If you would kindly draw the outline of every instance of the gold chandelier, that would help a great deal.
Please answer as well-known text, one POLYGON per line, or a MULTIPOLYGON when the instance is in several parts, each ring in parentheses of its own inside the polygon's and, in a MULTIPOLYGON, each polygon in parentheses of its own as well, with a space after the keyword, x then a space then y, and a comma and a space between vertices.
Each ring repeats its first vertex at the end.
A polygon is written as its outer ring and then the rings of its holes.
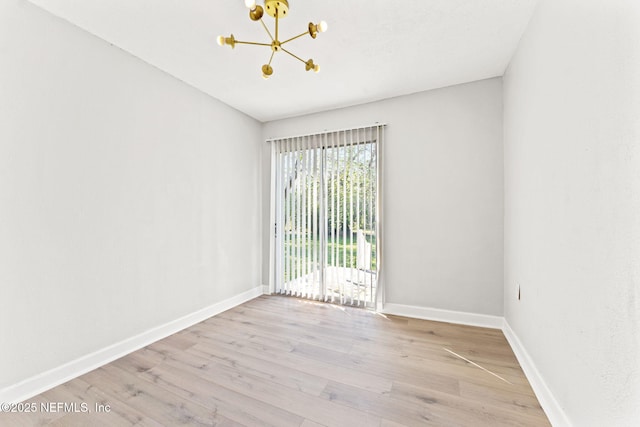
POLYGON ((250 9, 249 16, 251 20, 260 22, 271 39, 271 43, 263 43, 243 41, 236 40, 232 33, 230 37, 218 36, 217 41, 220 46, 228 45, 235 49, 235 44, 244 44, 270 47, 272 52, 268 63, 262 66, 262 72, 263 78, 267 79, 273 74, 272 61, 276 52, 284 52, 296 59, 302 62, 305 66, 306 71, 314 70, 315 72, 319 72, 319 66, 311 59, 306 61, 292 53, 283 47, 285 44, 308 34, 315 39, 318 32, 325 32, 327 29, 327 24, 324 20, 317 24, 309 23, 307 31, 286 40, 280 42, 279 35, 279 19, 288 16, 289 10, 289 5, 287 0, 265 0, 266 13, 275 19, 275 38, 271 33, 263 21, 264 8, 256 4, 256 0, 245 0, 245 5, 250 9))

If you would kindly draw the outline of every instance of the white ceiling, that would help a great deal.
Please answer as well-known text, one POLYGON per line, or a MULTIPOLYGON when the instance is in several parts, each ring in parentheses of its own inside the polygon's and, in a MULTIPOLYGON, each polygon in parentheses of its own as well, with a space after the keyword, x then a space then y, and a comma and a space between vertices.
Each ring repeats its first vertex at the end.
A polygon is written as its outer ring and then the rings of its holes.
MULTIPOLYGON (((234 50, 216 45, 216 36, 233 34, 238 40, 268 42, 268 37, 259 23, 250 20, 243 0, 28 0, 33 3, 107 41, 235 108, 261 121, 266 121, 362 103, 502 75, 532 14, 537 0, 294 0, 290 0, 290 15, 280 22, 280 38, 285 39, 305 31, 309 22, 327 21, 330 29, 313 40, 307 36, 287 44, 288 49, 304 59, 313 58, 321 67, 321 73, 305 72, 303 64, 283 53, 277 53, 273 63, 274 76, 266 82, 261 76, 261 66, 269 60, 269 47, 238 45, 234 50)), ((264 21, 272 30, 273 19, 265 14, 264 21)))

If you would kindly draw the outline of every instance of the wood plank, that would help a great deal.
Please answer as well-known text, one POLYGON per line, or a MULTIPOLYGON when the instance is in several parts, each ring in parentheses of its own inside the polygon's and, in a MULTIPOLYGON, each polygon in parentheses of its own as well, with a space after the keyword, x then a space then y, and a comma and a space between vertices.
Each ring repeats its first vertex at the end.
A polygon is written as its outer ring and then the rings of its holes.
MULTIPOLYGON (((542 411, 538 408, 531 411, 523 411, 522 407, 511 405, 495 404, 482 400, 453 395, 431 388, 422 387, 395 381, 390 396, 399 400, 421 404, 425 404, 429 406, 434 416, 438 416, 441 420, 462 425, 485 425, 509 427, 514 426, 549 426, 548 422, 542 411)), ((519 398, 512 395, 515 400, 519 398)), ((508 391, 503 392, 508 395, 508 391)))
POLYGON ((204 406, 216 408, 218 412, 242 424, 250 426, 295 427, 301 424, 303 418, 289 412, 285 408, 277 407, 212 382, 202 377, 202 373, 186 369, 185 366, 178 366, 168 363, 164 363, 148 371, 140 374, 141 376, 157 385, 183 397, 187 398, 204 406))
POLYGON ((258 357, 273 363, 273 369, 287 369, 291 366, 300 371, 313 375, 317 374, 326 379, 343 382, 364 389, 383 393, 391 389, 392 381, 373 373, 355 371, 349 368, 325 361, 306 357, 290 352, 293 348, 289 342, 272 340, 257 336, 245 341, 235 341, 229 336, 223 334, 217 339, 205 338, 193 348, 206 352, 211 346, 219 347, 258 357))
POLYGON ((0 414, 0 426, 57 425, 61 426, 100 425, 144 426, 177 425, 265 426, 290 427, 372 426, 395 427, 420 425, 457 426, 549 426, 548 421, 502 332, 497 330, 383 315, 367 310, 277 296, 262 296, 168 337, 36 397, 29 402, 84 402, 91 406, 96 404, 111 405, 110 413, 68 413, 0 414))
POLYGON ((327 427, 323 425, 309 420, 307 419, 305 419, 301 425, 300 427, 327 427))
POLYGON ((90 412, 86 413, 69 413, 51 425, 100 425, 107 426, 111 425, 128 426, 149 426, 160 427, 162 424, 118 399, 114 399, 109 395, 93 385, 85 381, 81 377, 48 391, 43 394, 52 402, 81 403, 86 403, 90 412), (98 412, 100 408, 107 408, 107 404, 109 409, 98 412))
POLYGON ((154 370, 167 365, 198 376, 205 380, 269 405, 279 408, 285 408, 290 412, 302 417, 298 425, 306 418, 327 426, 357 425, 359 422, 363 425, 370 425, 379 424, 379 419, 367 413, 356 410, 348 410, 340 406, 292 388, 282 386, 244 372, 215 363, 199 369, 177 360, 168 360, 154 370))
POLYGON ((24 409, 16 407, 10 410, 21 410, 22 412, 0 412, 0 426, 25 427, 29 427, 37 425, 49 425, 53 423, 58 419, 64 416, 65 414, 61 412, 49 412, 41 410, 41 404, 46 405, 51 401, 41 394, 27 401, 21 403, 26 404, 30 407, 29 411, 31 411, 33 405, 35 404, 35 412, 24 412, 24 409))
POLYGON ((110 396, 109 402, 119 400, 138 411, 149 413, 151 418, 163 425, 227 425, 231 424, 229 419, 218 413, 217 408, 200 405, 152 384, 111 364, 104 366, 81 377, 90 383, 99 384, 98 387, 106 394, 110 396))
POLYGON ((429 408, 424 405, 405 400, 396 399, 387 394, 381 394, 364 391, 340 383, 330 382, 323 393, 323 397, 332 402, 335 402, 345 406, 365 412, 409 426, 429 426, 442 425, 437 423, 438 420, 434 420, 429 408))
POLYGON ((275 383, 290 387, 315 396, 319 396, 328 383, 328 380, 319 375, 313 375, 302 371, 290 366, 284 366, 280 369, 274 369, 274 362, 231 350, 212 346, 201 347, 188 349, 188 352, 201 357, 206 360, 235 369, 239 370, 275 383))

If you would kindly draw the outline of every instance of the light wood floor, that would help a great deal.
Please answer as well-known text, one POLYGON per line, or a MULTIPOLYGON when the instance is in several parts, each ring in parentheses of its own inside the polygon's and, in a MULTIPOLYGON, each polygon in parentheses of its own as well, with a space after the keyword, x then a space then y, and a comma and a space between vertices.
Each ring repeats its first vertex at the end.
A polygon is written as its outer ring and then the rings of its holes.
POLYGON ((279 427, 356 426, 549 426, 548 421, 501 331, 381 315, 368 311, 284 297, 263 296, 216 316, 31 399, 28 403, 56 402, 86 404, 90 413, 70 413, 0 414, 0 425, 116 426, 141 425, 274 426, 279 427), (109 413, 95 413, 95 403, 112 407, 109 413))

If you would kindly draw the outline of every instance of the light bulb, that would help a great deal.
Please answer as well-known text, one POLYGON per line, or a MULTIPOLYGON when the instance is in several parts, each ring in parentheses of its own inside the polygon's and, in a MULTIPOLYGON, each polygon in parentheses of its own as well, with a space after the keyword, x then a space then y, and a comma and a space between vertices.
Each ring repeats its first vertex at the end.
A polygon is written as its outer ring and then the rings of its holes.
POLYGON ((218 45, 223 46, 225 43, 224 38, 225 37, 221 35, 217 37, 217 41, 218 45))
POLYGON ((328 28, 328 26, 327 22, 323 20, 317 25, 319 33, 320 32, 326 32, 328 28))
POLYGON ((319 65, 315 65, 314 70, 315 73, 318 73, 320 71, 320 67, 319 65))
POLYGON ((262 76, 266 81, 273 73, 273 68, 268 64, 266 64, 262 66, 262 76))
POLYGON ((253 10, 256 6, 256 1, 254 0, 245 0, 245 6, 251 10, 253 10))

